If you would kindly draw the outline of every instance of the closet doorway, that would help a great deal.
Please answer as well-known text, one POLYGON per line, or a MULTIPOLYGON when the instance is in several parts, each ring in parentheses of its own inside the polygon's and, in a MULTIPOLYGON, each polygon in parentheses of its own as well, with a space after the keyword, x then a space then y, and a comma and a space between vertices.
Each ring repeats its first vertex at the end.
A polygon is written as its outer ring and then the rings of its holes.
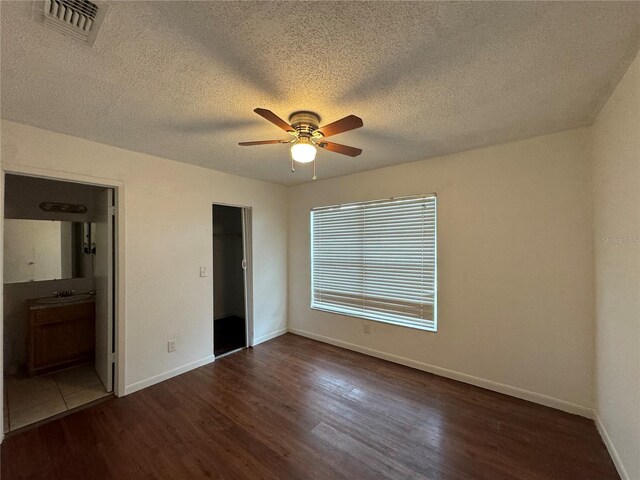
POLYGON ((242 207, 214 204, 212 208, 213 224, 213 279, 214 335, 213 341, 215 357, 228 354, 251 345, 250 296, 249 286, 250 266, 250 209, 242 207))

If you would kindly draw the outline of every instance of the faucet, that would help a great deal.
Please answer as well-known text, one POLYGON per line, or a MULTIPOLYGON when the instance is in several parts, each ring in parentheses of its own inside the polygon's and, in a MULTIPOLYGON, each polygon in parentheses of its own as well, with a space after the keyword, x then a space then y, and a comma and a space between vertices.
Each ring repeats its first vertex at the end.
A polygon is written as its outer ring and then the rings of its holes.
POLYGON ((74 296, 75 290, 62 290, 60 291, 56 291, 52 293, 58 298, 74 296))

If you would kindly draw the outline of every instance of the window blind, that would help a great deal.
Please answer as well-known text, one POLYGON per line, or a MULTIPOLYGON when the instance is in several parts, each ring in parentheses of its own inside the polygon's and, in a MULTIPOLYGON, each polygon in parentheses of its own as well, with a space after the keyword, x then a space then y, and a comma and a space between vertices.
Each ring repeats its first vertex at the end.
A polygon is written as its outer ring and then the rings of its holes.
POLYGON ((436 195, 422 195, 369 202, 316 208, 311 211, 312 308, 374 320, 429 330, 436 330, 437 280, 436 195))

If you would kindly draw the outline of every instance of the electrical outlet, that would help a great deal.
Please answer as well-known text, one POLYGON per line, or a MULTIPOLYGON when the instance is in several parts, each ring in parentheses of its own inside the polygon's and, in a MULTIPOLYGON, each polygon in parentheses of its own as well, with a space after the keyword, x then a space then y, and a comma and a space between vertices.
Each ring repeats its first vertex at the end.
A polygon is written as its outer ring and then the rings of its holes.
POLYGON ((205 266, 201 266, 200 269, 200 277, 207 277, 207 267, 205 266))
POLYGON ((371 326, 370 322, 366 321, 364 321, 363 324, 363 330, 365 334, 370 334, 371 332, 371 326))
POLYGON ((167 349, 169 353, 174 352, 176 351, 177 345, 177 340, 175 339, 171 339, 173 340, 169 340, 167 344, 167 349))

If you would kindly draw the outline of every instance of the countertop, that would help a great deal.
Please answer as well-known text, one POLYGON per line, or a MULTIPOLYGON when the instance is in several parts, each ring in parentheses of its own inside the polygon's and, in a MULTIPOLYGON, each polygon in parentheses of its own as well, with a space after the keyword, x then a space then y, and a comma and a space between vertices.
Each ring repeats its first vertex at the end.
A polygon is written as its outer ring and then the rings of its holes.
POLYGON ((86 303, 95 303, 95 296, 93 295, 87 298, 71 299, 54 303, 37 303, 43 298, 55 298, 53 297, 44 297, 36 299, 31 299, 27 300, 27 306, 29 310, 52 308, 73 305, 81 304, 86 303))

